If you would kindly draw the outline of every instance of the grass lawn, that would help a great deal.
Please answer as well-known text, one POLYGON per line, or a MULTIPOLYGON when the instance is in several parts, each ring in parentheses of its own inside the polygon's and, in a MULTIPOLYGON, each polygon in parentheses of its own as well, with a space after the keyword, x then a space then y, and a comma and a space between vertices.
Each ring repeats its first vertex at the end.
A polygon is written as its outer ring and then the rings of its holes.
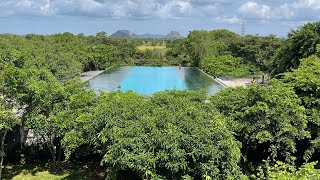
POLYGON ((47 164, 39 164, 17 165, 11 165, 5 166, 3 177, 3 179, 24 180, 49 180, 72 179, 76 180, 81 179, 91 179, 95 180, 104 179, 105 174, 105 170, 99 166, 95 164, 86 164, 62 163, 60 167, 56 168, 59 170, 56 170, 51 166, 47 164))
POLYGON ((154 46, 144 45, 140 45, 142 46, 137 46, 138 50, 142 51, 146 51, 147 49, 154 50, 166 50, 167 49, 166 46, 154 46))

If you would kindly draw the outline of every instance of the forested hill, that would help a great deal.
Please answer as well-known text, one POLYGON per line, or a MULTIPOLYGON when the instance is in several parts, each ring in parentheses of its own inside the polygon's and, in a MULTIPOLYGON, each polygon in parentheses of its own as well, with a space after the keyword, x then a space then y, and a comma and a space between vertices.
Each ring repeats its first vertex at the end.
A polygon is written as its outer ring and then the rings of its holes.
POLYGON ((30 34, 23 36, 5 34, 0 36, 0 178, 11 179, 16 175, 24 176, 29 173, 35 178, 41 170, 56 176, 62 175, 66 163, 84 164, 78 171, 99 163, 106 179, 301 179, 320 179, 319 161, 320 151, 320 22, 308 23, 297 30, 290 31, 287 38, 280 39, 273 36, 242 36, 226 30, 202 31, 192 31, 185 39, 133 39, 109 38, 104 31, 87 37, 82 34, 74 35, 70 33, 47 35, 30 34), (176 90, 157 93, 150 97, 146 97, 133 92, 96 93, 86 89, 79 79, 80 72, 91 70, 104 69, 111 66, 132 65, 179 65, 199 67, 213 76, 253 77, 265 74, 273 78, 267 83, 262 85, 255 83, 247 87, 227 88, 212 96, 207 96, 205 91, 180 91, 176 90), (52 169, 36 168, 30 171, 25 171, 25 167, 46 162, 52 169), (11 166, 23 168, 15 171, 11 166))

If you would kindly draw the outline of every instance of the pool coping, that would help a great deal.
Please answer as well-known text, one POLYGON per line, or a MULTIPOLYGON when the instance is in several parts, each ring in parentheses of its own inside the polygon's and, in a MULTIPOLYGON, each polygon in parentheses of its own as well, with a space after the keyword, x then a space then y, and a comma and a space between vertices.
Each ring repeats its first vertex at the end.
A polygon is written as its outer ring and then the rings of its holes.
POLYGON ((94 78, 95 77, 96 77, 101 74, 113 67, 113 66, 110 67, 104 70, 88 71, 84 72, 80 74, 80 78, 82 82, 83 83, 84 83, 94 78))
POLYGON ((229 87, 218 79, 211 76, 205 72, 201 69, 197 67, 196 66, 197 69, 201 71, 201 72, 205 74, 210 78, 225 88, 229 87))

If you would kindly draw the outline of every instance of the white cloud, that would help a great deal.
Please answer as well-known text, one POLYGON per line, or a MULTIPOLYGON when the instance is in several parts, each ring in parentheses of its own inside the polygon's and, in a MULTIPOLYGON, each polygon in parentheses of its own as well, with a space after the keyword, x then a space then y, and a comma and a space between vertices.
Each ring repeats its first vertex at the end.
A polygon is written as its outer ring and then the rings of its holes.
POLYGON ((106 5, 102 3, 92 0, 52 0, 50 3, 50 5, 53 10, 55 14, 59 14, 78 15, 91 15, 102 16, 104 15, 103 12, 106 8, 106 5))
POLYGON ((225 4, 230 4, 234 1, 230 0, 190 0, 190 3, 193 5, 205 6, 210 5, 225 4))
POLYGON ((242 22, 240 18, 236 16, 225 16, 223 17, 219 17, 215 18, 215 21, 219 23, 235 24, 241 24, 241 22, 242 22))
POLYGON ((40 0, 36 1, 32 0, 12 0, 10 1, 0 2, 0 14, 4 15, 8 13, 11 15, 21 14, 38 15, 50 15, 53 13, 51 8, 50 7, 50 0, 40 0))
POLYGON ((280 19, 285 19, 289 20, 290 18, 294 17, 295 14, 291 7, 286 3, 280 6, 280 7, 275 9, 274 13, 274 17, 280 19))
POLYGON ((241 16, 245 18, 251 19, 264 20, 262 21, 282 20, 290 20, 294 17, 295 13, 293 9, 290 4, 285 3, 277 7, 272 7, 268 5, 262 4, 258 4, 257 2, 249 1, 251 2, 247 2, 240 7, 238 11, 241 16))
POLYGON ((202 9, 197 10, 209 17, 213 17, 218 15, 220 14, 219 10, 222 9, 215 5, 209 5, 205 6, 200 8, 202 9))
POLYGON ((302 8, 307 8, 316 10, 320 9, 320 1, 318 0, 299 0, 298 2, 294 2, 292 5, 292 7, 299 9, 302 8))
POLYGON ((124 17, 129 18, 139 18, 159 16, 163 18, 175 18, 189 15, 192 9, 191 3, 187 0, 160 1, 154 0, 84 0, 13 0, 4 2, 0 0, 0 15, 4 16, 13 15, 27 15, 48 16, 59 15, 82 16, 113 18, 120 18, 124 17))
POLYGON ((266 21, 281 20, 288 20, 292 21, 296 20, 303 21, 318 18, 320 14, 317 10, 320 10, 320 0, 294 0, 297 2, 292 2, 292 0, 286 0, 282 1, 276 0, 256 1, 252 0, 242 0, 238 1, 234 0, 0 0, 0 16, 23 16, 27 15, 34 16, 54 16, 58 15, 71 16, 85 16, 97 18, 128 18, 135 19, 158 18, 158 17, 166 19, 187 17, 202 18, 210 18, 220 22, 231 23, 237 23, 237 17, 266 21))
POLYGON ((241 6, 238 11, 243 17, 256 19, 260 19, 267 20, 271 19, 272 15, 271 7, 267 5, 261 5, 255 2, 246 2, 245 4, 241 5, 241 6))
POLYGON ((190 3, 185 1, 177 1, 173 0, 175 1, 171 1, 163 5, 161 5, 159 10, 157 13, 160 17, 165 18, 176 18, 190 15, 192 10, 192 7, 190 3))

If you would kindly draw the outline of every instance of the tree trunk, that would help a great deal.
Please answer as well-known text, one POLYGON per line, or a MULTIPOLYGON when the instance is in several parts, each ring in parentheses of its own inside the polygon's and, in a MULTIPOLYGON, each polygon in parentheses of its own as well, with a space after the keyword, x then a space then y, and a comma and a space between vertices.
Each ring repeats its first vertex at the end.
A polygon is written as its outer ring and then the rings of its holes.
POLYGON ((60 143, 58 154, 58 164, 60 167, 61 161, 61 145, 60 143))
POLYGON ((23 166, 26 162, 26 156, 25 152, 26 148, 25 149, 26 145, 27 136, 29 132, 30 131, 25 129, 23 123, 24 125, 23 121, 22 123, 19 127, 20 143, 19 158, 20 156, 20 162, 23 166))
POLYGON ((54 145, 53 148, 52 158, 54 166, 56 165, 56 148, 54 145))
POLYGON ((19 127, 20 139, 20 147, 22 150, 25 142, 25 131, 22 125, 19 127))
POLYGON ((48 146, 47 147, 49 150, 52 156, 52 162, 55 167, 56 161, 56 153, 57 155, 56 147, 53 142, 54 137, 52 137, 49 135, 47 135, 48 139, 47 140, 43 134, 41 134, 41 135, 45 142, 46 141, 48 142, 44 143, 48 146))
POLYGON ((55 167, 56 163, 56 154, 57 154, 56 150, 56 146, 54 144, 50 144, 50 146, 48 143, 48 147, 51 153, 52 157, 52 162, 55 167))
POLYGON ((1 152, 2 156, 1 154, 0 169, 0 180, 2 179, 2 169, 4 158, 4 145, 7 132, 8 131, 5 131, 2 138, 1 143, 1 148, 2 154, 1 152))

